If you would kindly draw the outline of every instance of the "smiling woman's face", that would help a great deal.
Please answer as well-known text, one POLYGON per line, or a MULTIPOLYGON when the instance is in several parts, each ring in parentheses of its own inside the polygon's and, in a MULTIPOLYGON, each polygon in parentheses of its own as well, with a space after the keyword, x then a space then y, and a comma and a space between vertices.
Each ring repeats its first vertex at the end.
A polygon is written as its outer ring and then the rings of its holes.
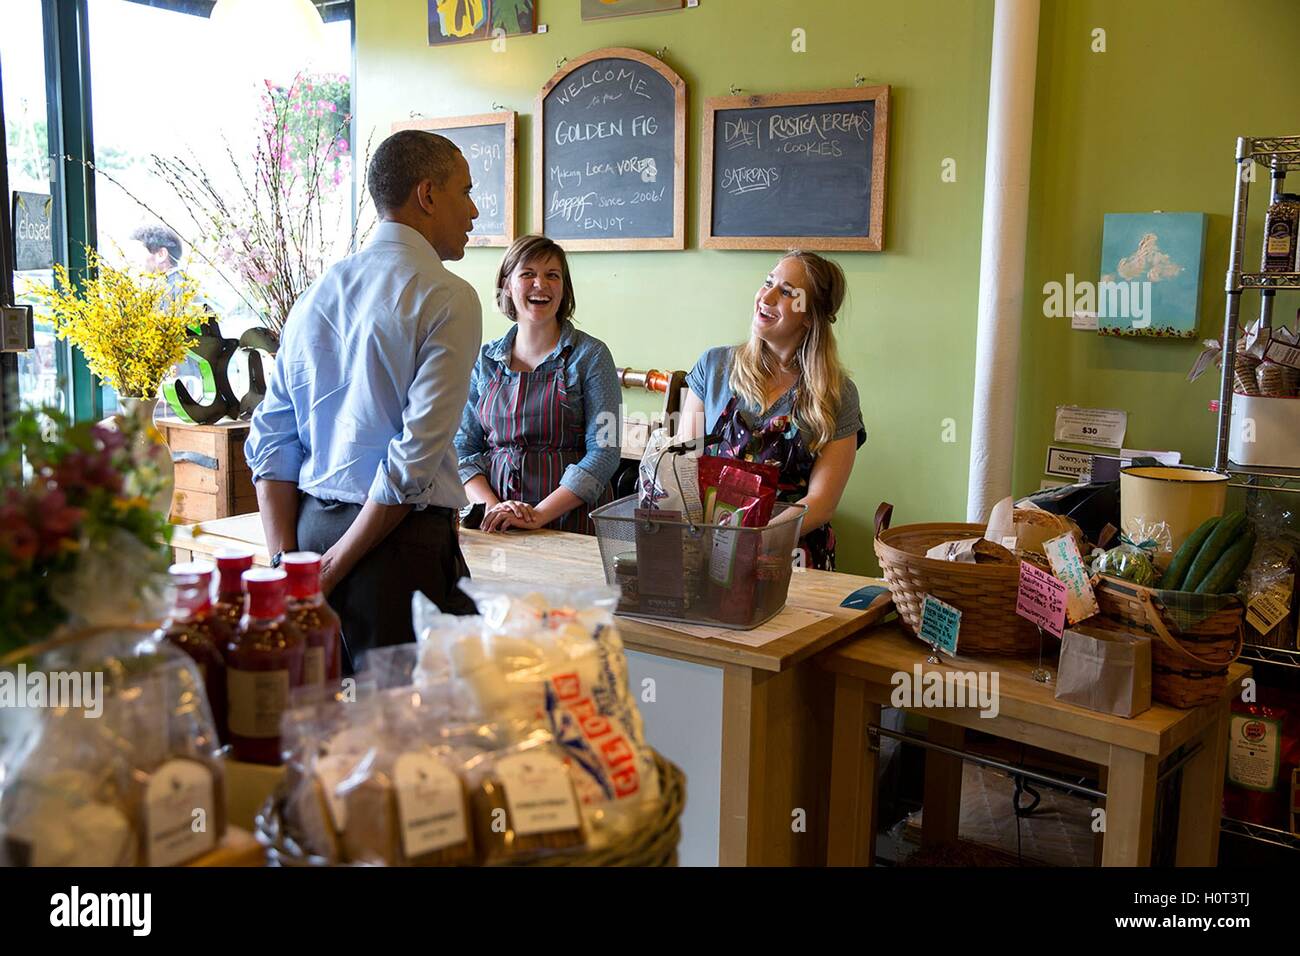
POLYGON ((510 276, 508 287, 514 307, 517 322, 542 323, 555 320, 564 291, 563 275, 560 263, 554 255, 520 263, 510 276))
POLYGON ((802 290, 807 286, 807 276, 803 264, 795 257, 781 259, 766 278, 756 294, 752 328, 753 334, 772 346, 777 347, 801 341, 811 320, 806 310, 806 296, 802 290))

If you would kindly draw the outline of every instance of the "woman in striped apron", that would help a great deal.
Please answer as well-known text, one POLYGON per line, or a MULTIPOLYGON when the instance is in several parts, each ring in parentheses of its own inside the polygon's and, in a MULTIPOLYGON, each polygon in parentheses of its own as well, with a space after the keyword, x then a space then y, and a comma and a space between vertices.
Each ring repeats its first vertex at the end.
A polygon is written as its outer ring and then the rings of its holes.
POLYGON ((471 502, 482 502, 487 508, 480 528, 485 531, 546 528, 593 534, 589 510, 612 499, 610 481, 620 461, 621 391, 613 358, 603 342, 577 329, 571 319, 576 305, 566 258, 561 246, 542 236, 524 236, 509 248, 499 269, 496 285, 498 307, 515 325, 503 336, 483 346, 473 373, 467 403, 456 439, 460 477, 471 502))

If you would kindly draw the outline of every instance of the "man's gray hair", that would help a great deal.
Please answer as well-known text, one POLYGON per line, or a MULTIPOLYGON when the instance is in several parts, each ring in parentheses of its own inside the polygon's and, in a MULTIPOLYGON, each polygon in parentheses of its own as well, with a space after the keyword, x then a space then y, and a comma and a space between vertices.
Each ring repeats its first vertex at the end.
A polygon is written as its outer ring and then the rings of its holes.
POLYGON ((404 205, 419 182, 430 178, 436 187, 443 187, 455 168, 455 158, 461 152, 452 141, 438 134, 421 130, 402 130, 391 135, 381 142, 371 159, 367 179, 367 185, 378 212, 388 213, 404 205))

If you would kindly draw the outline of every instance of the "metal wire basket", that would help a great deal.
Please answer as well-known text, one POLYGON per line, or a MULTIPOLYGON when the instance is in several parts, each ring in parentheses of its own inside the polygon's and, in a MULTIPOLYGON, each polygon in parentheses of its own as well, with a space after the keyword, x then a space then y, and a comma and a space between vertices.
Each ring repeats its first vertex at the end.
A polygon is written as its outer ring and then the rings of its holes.
POLYGON ((637 495, 619 499, 591 512, 607 582, 621 588, 620 613, 651 618, 748 630, 774 617, 785 605, 806 506, 778 503, 767 527, 751 528, 638 515, 637 495))

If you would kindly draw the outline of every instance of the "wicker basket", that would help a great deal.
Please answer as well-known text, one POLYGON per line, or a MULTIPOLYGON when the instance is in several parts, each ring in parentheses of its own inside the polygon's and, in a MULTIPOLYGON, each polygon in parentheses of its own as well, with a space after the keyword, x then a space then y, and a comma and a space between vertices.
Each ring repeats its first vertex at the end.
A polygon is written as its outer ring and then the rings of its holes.
POLYGON ((1013 656, 1035 654, 1039 651, 1038 628, 1016 613, 1020 562, 1005 565, 956 563, 924 557, 926 550, 936 545, 961 538, 982 537, 987 528, 981 524, 949 523, 912 524, 888 529, 893 506, 882 502, 876 513, 875 551, 891 590, 896 609, 914 636, 920 628, 924 595, 929 594, 962 611, 959 653, 1013 656))
POLYGON ((1227 607, 1215 611, 1193 627, 1180 630, 1156 597, 1154 590, 1125 580, 1103 575, 1096 592, 1102 616, 1122 629, 1152 637, 1152 695, 1155 700, 1178 708, 1191 708, 1219 700, 1226 686, 1229 666, 1239 657, 1243 644, 1244 605, 1235 600, 1227 607))
MULTIPOLYGON (((677 848, 680 838, 680 819, 685 803, 686 780, 683 772, 656 752, 655 759, 659 771, 661 793, 658 807, 653 818, 647 820, 638 832, 594 851, 560 854, 531 860, 515 865, 562 867, 611 866, 622 867, 668 867, 677 865, 677 848)), ((285 792, 278 790, 267 801, 255 821, 255 836, 265 849, 270 866, 303 867, 329 866, 329 860, 307 851, 283 814, 285 792)))

